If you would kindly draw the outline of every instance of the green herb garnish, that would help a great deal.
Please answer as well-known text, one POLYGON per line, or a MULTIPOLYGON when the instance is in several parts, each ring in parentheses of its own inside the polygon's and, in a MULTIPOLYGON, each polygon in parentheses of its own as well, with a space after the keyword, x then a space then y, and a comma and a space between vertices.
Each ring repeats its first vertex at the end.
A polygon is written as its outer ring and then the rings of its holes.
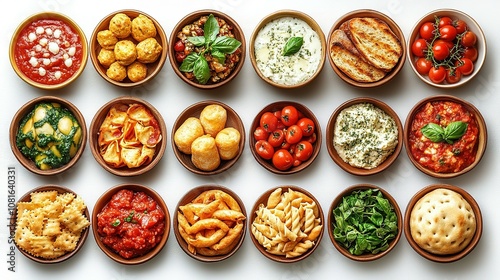
POLYGON ((197 81, 202 84, 206 84, 210 78, 210 69, 207 61, 205 57, 205 53, 208 53, 221 64, 225 63, 225 54, 230 54, 237 50, 240 46, 241 42, 233 38, 225 36, 218 36, 220 30, 217 19, 211 13, 204 25, 204 36, 196 36, 188 37, 187 40, 197 47, 200 47, 201 51, 199 53, 195 52, 190 53, 183 61, 179 69, 184 72, 193 72, 194 75, 197 81))
POLYGON ((130 215, 125 218, 124 219, 125 222, 132 222, 135 212, 133 211, 132 211, 128 214, 130 215))
POLYGON ((456 121, 451 123, 445 128, 444 128, 437 124, 433 123, 429 123, 421 128, 422 134, 433 142, 446 142, 449 144, 453 144, 453 142, 461 138, 465 133, 467 129, 468 125, 467 123, 460 121, 456 121))
POLYGON ((284 47, 282 52, 283 56, 289 56, 294 54, 299 51, 301 47, 303 44, 303 37, 291 37, 287 42, 284 47))
POLYGON ((334 220, 332 225, 334 229, 333 232, 335 240, 344 246, 352 255, 360 255, 366 253, 376 254, 384 251, 389 248, 389 242, 396 237, 398 230, 397 216, 393 207, 378 189, 369 189, 367 190, 356 190, 343 198, 341 203, 333 210, 334 220))
POLYGON ((115 221, 110 224, 114 227, 115 227, 119 226, 121 222, 119 221, 121 220, 117 219, 115 221))

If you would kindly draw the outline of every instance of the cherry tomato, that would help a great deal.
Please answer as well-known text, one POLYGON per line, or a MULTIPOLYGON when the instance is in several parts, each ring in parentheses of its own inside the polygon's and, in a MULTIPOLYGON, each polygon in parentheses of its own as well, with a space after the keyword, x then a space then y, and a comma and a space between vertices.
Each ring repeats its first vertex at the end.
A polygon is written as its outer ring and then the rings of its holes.
POLYGON ((430 80, 433 82, 438 84, 443 82, 445 80, 446 76, 446 68, 445 70, 444 66, 439 66, 437 67, 432 67, 430 70, 428 75, 430 80))
POLYGON ((282 129, 286 128, 286 127, 281 120, 281 110, 276 110, 278 111, 274 111, 273 113, 276 117, 278 120, 277 130, 278 129, 282 129))
POLYGON ((429 60, 424 57, 419 57, 415 63, 415 67, 418 73, 422 75, 427 75, 432 67, 432 61, 429 60))
POLYGON ((453 24, 453 20, 449 17, 446 16, 442 17, 441 17, 439 21, 438 26, 440 28, 446 25, 451 25, 453 24))
POLYGON ((465 21, 459 19, 454 22, 454 25, 456 29, 458 34, 461 34, 465 32, 468 28, 468 27, 465 21))
POLYGON ((438 39, 434 41, 434 44, 438 44, 437 43, 446 45, 450 50, 454 47, 454 43, 453 41, 449 41, 441 39, 438 39))
POLYGON ((176 60, 178 63, 182 63, 186 56, 184 52, 176 52, 175 55, 176 60))
POLYGON ((258 155, 264 159, 268 160, 273 158, 274 150, 274 149, 268 141, 264 140, 258 140, 255 144, 255 149, 258 155))
POLYGON ((310 136, 314 133, 315 129, 315 125, 313 120, 309 118, 305 117, 302 118, 297 121, 297 124, 300 128, 302 131, 302 135, 305 136, 310 136))
POLYGON ((285 138, 288 143, 293 144, 298 143, 302 138, 302 132, 301 128, 298 125, 294 124, 296 125, 291 125, 291 126, 287 128, 285 138))
POLYGON ((455 69, 450 69, 452 68, 448 69, 447 68, 447 72, 446 79, 445 79, 447 83, 451 84, 458 83, 456 82, 460 81, 462 75, 460 71, 461 70, 455 69))
POLYGON ((458 70, 464 75, 471 75, 474 70, 474 66, 472 60, 471 60, 468 58, 462 58, 461 61, 457 61, 457 63, 456 65, 458 70))
POLYGON ((278 169, 283 171, 288 169, 292 167, 293 165, 294 160, 292 155, 288 150, 282 149, 280 149, 274 153, 272 157, 272 162, 274 166, 278 169))
POLYGON ((452 25, 445 25, 439 28, 440 38, 447 41, 452 41, 456 38, 457 34, 456 28, 452 25))
POLYGON ((434 37, 435 28, 434 23, 429 21, 424 23, 420 26, 419 33, 420 37, 426 40, 427 41, 431 41, 434 37))
POLYGON ((467 48, 466 48, 464 53, 463 56, 464 58, 468 58, 473 62, 475 62, 476 61, 478 57, 478 53, 477 48, 473 47, 469 47, 467 48))
POLYGON ((253 134, 254 138, 256 141, 261 140, 267 140, 269 135, 270 134, 266 131, 265 131, 263 127, 260 126, 255 129, 253 134))
POLYGON ((290 105, 288 105, 283 108, 281 112, 281 120, 285 126, 290 126, 296 124, 297 120, 298 122, 299 115, 298 111, 294 106, 290 105))
POLYGON ((467 31, 462 37, 461 42, 462 45, 466 47, 472 47, 476 44, 477 40, 477 37, 475 33, 471 31, 467 31))
POLYGON ((428 49, 427 42, 425 39, 420 38, 420 39, 415 40, 412 45, 411 48, 413 54, 418 57, 424 57, 425 55, 426 50, 428 49))
POLYGON ((436 60, 443 60, 447 58, 450 53, 450 50, 447 45, 443 42, 436 42, 432 47, 432 49, 433 55, 436 60))
POLYGON ((279 147, 283 146, 282 145, 285 140, 285 134, 283 130, 281 129, 276 129, 276 130, 269 134, 268 141, 274 148, 279 147))
POLYGON ((314 149, 312 144, 307 141, 303 140, 301 141, 295 145, 294 154, 294 158, 299 160, 299 161, 303 162, 307 160, 311 157, 312 154, 314 149))
POLYGON ((260 119, 260 126, 264 128, 264 130, 270 133, 271 132, 275 130, 276 130, 278 124, 278 120, 274 114, 270 112, 267 112, 263 113, 260 119))
POLYGON ((185 48, 185 46, 183 42, 181 41, 183 40, 178 40, 174 45, 174 50, 177 52, 184 52, 185 48))
POLYGON ((314 144, 316 142, 317 138, 317 134, 315 132, 310 136, 303 137, 303 140, 310 142, 312 144, 314 144))

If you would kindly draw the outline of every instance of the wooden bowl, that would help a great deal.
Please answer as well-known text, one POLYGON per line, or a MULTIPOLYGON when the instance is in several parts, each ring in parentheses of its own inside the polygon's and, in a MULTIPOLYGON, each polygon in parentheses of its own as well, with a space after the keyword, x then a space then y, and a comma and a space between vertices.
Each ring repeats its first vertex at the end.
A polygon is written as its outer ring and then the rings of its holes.
MULTIPOLYGON (((322 239, 324 231, 325 223, 323 211, 317 199, 309 192, 301 187, 290 185, 284 185, 272 188, 263 193, 255 202, 254 204, 248 221, 250 230, 250 236, 253 243, 260 253, 269 259, 281 263, 295 263, 310 257, 319 245, 322 239), (291 192, 289 191, 299 192, 313 200, 307 203, 308 206, 312 206, 313 202, 317 207, 317 214, 314 216, 321 221, 317 226, 321 226, 321 229, 312 246, 301 254, 296 256, 287 257, 284 255, 273 254, 267 250, 264 246, 260 244, 258 240, 253 233, 254 227, 253 222, 257 219, 257 212, 262 204, 264 206, 270 206, 267 204, 270 195, 279 188, 282 188, 282 194, 291 192)), ((307 202, 303 198, 302 203, 307 202)), ((288 237, 282 237, 289 240, 288 237)), ((311 233, 305 233, 309 235, 311 233)))
POLYGON ((333 159, 335 163, 345 171, 354 175, 364 176, 377 174, 383 171, 393 164, 399 155, 403 146, 403 128, 400 120, 396 112, 387 104, 377 99, 368 97, 360 97, 358 98, 354 98, 343 103, 333 112, 328 122, 326 132, 326 145, 331 158, 333 159), (381 164, 374 168, 370 169, 366 169, 353 166, 343 160, 339 155, 334 145, 335 121, 342 110, 358 103, 370 103, 382 110, 395 120, 398 131, 398 142, 392 154, 385 159, 381 164))
POLYGON ((487 129, 485 121, 477 108, 472 104, 458 97, 447 95, 435 95, 423 99, 416 104, 414 106, 410 111, 406 119, 404 130, 404 139, 406 152, 413 165, 422 172, 430 176, 437 178, 453 178, 465 174, 474 168, 481 160, 485 152, 487 145, 487 129), (410 139, 411 129, 412 123, 416 115, 425 104, 432 102, 443 102, 446 101, 453 102, 463 106, 466 110, 474 115, 478 128, 478 135, 476 155, 474 161, 468 166, 457 172, 451 172, 445 173, 436 171, 424 166, 412 155, 410 139))
MULTIPOLYGON (((128 88, 142 85, 152 80, 161 70, 167 58, 168 52, 167 45, 168 47, 168 41, 166 33, 158 21, 148 14, 138 10, 128 9, 115 11, 104 17, 97 25, 93 31, 90 43, 90 58, 95 69, 100 76, 109 83, 119 87, 128 88), (128 77, 127 77, 121 81, 117 81, 109 77, 106 73, 108 68, 99 62, 98 56, 102 48, 97 39, 97 34, 101 31, 109 29, 109 25, 112 18, 119 13, 125 14, 132 20, 140 15, 144 15, 152 21, 156 29, 156 34, 155 38, 162 48, 161 53, 157 60, 151 63, 145 63, 147 69, 147 73, 144 79, 137 81, 133 81, 128 77)), ((131 40, 135 45, 139 42, 130 36, 123 39, 131 40)))
MULTIPOLYGON (((249 53, 251 62, 254 69, 258 76, 264 81, 271 85, 279 88, 288 89, 297 88, 310 83, 317 77, 323 68, 325 62, 326 44, 325 36, 319 24, 311 17, 303 12, 288 9, 274 12, 264 17, 255 28, 250 40, 249 53), (314 48, 317 58, 306 58, 310 61, 313 61, 311 68, 317 63, 317 68, 311 70, 312 73, 300 77, 300 80, 295 82, 283 81, 272 77, 270 72, 265 70, 266 65, 269 66, 269 64, 260 64, 256 50, 256 41, 259 37, 259 32, 271 22, 276 23, 276 20, 289 17, 294 18, 306 23, 311 30, 316 34, 315 38, 319 38, 317 47, 316 44, 309 44, 308 40, 304 40, 309 48, 314 48)), ((283 37, 276 36, 274 43, 280 46, 284 46, 288 39, 283 37)), ((294 58, 300 55, 307 55, 299 50, 295 55, 289 57, 294 58)), ((289 36, 295 36, 302 35, 301 30, 296 30, 297 34, 292 34, 289 36)), ((290 75, 296 75, 300 73, 296 72, 290 75)), ((279 49, 277 52, 282 53, 279 49)))
POLYGON ((458 87, 467 83, 477 75, 481 69, 486 59, 487 49, 487 45, 485 36, 481 27, 471 16, 461 11, 453 9, 437 9, 426 14, 415 23, 408 38, 408 50, 407 54, 410 65, 415 74, 420 80, 429 85, 440 88, 453 88, 458 87), (447 16, 454 20, 464 20, 470 31, 475 32, 477 39, 476 47, 477 53, 477 60, 473 63, 474 69, 470 75, 463 75, 459 81, 455 83, 448 83, 445 81, 442 83, 435 83, 430 80, 428 75, 423 75, 417 72, 416 63, 417 58, 410 49, 415 40, 420 39, 419 30, 421 25, 425 22, 435 22, 435 17, 447 16))
POLYGON ((381 188, 371 184, 362 183, 350 186, 338 194, 331 204, 328 215, 328 233, 332 242, 335 247, 341 254, 350 259, 355 261, 364 262, 373 261, 381 258, 389 253, 396 246, 399 241, 403 231, 403 217, 397 202, 388 192, 381 188), (352 254, 345 246, 335 239, 333 232, 335 228, 334 224, 336 223, 333 212, 342 202, 343 198, 349 195, 354 191, 360 191, 367 190, 369 189, 378 190, 382 193, 383 197, 387 199, 393 208, 397 217, 398 230, 396 236, 388 243, 389 247, 385 250, 376 254, 366 253, 359 255, 352 254))
MULTIPOLYGON (((54 259, 47 259, 40 257, 35 256, 29 253, 23 249, 16 243, 17 248, 23 255, 32 260, 39 263, 44 264, 53 264, 62 262, 67 260, 74 256, 83 246, 87 239, 91 227, 86 227, 81 231, 80 237, 74 250, 54 259)), ((44 185, 35 188, 31 190, 26 193, 19 199, 13 212, 10 218, 10 229, 13 235, 17 224, 17 205, 20 203, 27 203, 31 201, 31 193, 38 192, 56 191, 60 194, 70 193, 76 196, 78 195, 70 189, 62 186, 54 185, 44 185)), ((82 214, 90 221, 90 215, 87 206, 82 214)))
POLYGON ((389 82, 400 72, 404 65, 407 49, 403 32, 396 22, 388 16, 376 10, 364 9, 360 9, 349 12, 340 17, 333 25, 330 30, 327 43, 328 50, 327 55, 331 66, 336 74, 346 83, 356 87, 365 88, 371 88, 380 86, 389 82), (359 17, 366 17, 377 18, 385 22, 390 28, 394 34, 398 37, 401 44, 402 54, 399 60, 392 70, 385 75, 382 79, 374 82, 360 82, 353 79, 340 70, 334 62, 331 56, 332 37, 332 33, 339 28, 341 24, 351 19, 359 17))
POLYGON ((168 239, 170 231, 170 214, 167 205, 161 196, 156 191, 149 187, 137 184, 129 184, 128 183, 114 186, 106 191, 99 197, 94 206, 92 213, 92 231, 96 242, 98 246, 108 257, 117 262, 126 265, 135 265, 144 263, 150 260, 160 253, 160 252, 164 247, 168 239), (124 189, 133 191, 134 193, 143 192, 155 201, 163 211, 165 215, 165 225, 164 232, 159 243, 146 254, 137 257, 126 259, 105 244, 103 242, 98 231, 98 215, 117 192, 124 189))
POLYGON ((420 190, 412 197, 407 206, 404 218, 404 232, 406 239, 412 248, 421 256, 429 260, 440 263, 448 263, 460 260, 470 253, 477 245, 482 235, 483 228, 482 215, 479 206, 473 197, 463 189, 455 185, 443 184, 433 184, 425 187, 420 190), (476 219, 476 231, 469 244, 461 251, 454 254, 442 255, 434 254, 420 247, 413 238, 411 232, 411 224, 410 219, 412 210, 414 206, 423 196, 432 191, 441 188, 447 189, 453 191, 461 195, 470 205, 476 219))
MULTIPOLYGON (((189 250, 188 244, 179 231, 179 224, 178 217, 181 206, 191 203, 203 193, 207 191, 221 191, 232 197, 237 203, 243 215, 247 217, 246 209, 243 202, 235 192, 228 188, 220 185, 212 184, 206 184, 194 188, 185 193, 183 197, 179 201, 176 207, 176 210, 173 217, 173 228, 175 236, 180 247, 187 255, 196 260, 203 262, 219 262, 228 259, 236 253, 242 245, 245 238, 247 228, 245 220, 243 223, 243 227, 239 238, 229 245, 230 250, 226 253, 218 255, 205 255, 198 253, 194 253, 189 250)), ((214 200, 210 200, 211 203, 214 200)))
MULTIPOLYGON (((11 39, 9 49, 9 57, 11 65, 14 70, 19 77, 28 84, 39 89, 50 90, 60 89, 72 83, 79 77, 86 67, 88 56, 87 40, 84 31, 80 28, 78 24, 69 17, 63 14, 56 12, 41 12, 32 15, 22 21, 15 31, 11 39), (27 72, 34 68, 31 63, 25 63, 28 68, 23 67, 20 60, 18 61, 19 56, 18 49, 21 46, 31 45, 25 42, 29 40, 24 39, 25 43, 21 44, 22 37, 28 35, 23 33, 37 22, 45 20, 59 21, 67 25, 67 29, 61 33, 63 37, 66 36, 66 31, 70 31, 75 35, 69 35, 78 40, 70 45, 76 48, 75 54, 72 58, 71 68, 77 68, 71 70, 69 75, 62 74, 58 81, 54 81, 55 70, 51 71, 49 66, 42 67, 48 71, 43 77, 52 77, 47 79, 41 79, 37 76, 30 76, 27 72)), ((63 47, 58 46, 58 56, 62 53, 68 53, 68 49, 63 47)), ((52 31, 48 38, 49 43, 58 41, 52 35, 55 30, 50 29, 52 31)), ((27 51, 24 55, 26 60, 31 57, 27 51)), ((41 60, 35 68, 40 69, 39 65, 43 62, 41 60)), ((50 26, 54 26, 54 22, 50 22, 50 26)))
POLYGON ((11 149, 14 155, 21 164, 28 170, 35 174, 47 176, 59 174, 73 167, 81 157, 86 146, 87 138, 87 129, 85 120, 82 114, 76 106, 67 100, 59 97, 51 96, 41 96, 31 100, 26 103, 17 111, 12 120, 10 126, 10 134, 9 136, 11 149), (32 111, 33 111, 36 105, 43 103, 56 103, 60 104, 62 108, 67 108, 77 120, 81 128, 81 143, 75 155, 66 164, 56 168, 43 170, 37 167, 34 161, 23 155, 16 144, 17 135, 19 131, 21 123, 26 116, 32 111))
MULTIPOLYGON (((320 152, 322 140, 322 134, 320 124, 314 113, 306 106, 300 103, 292 101, 277 101, 267 105, 262 109, 259 112, 253 120, 252 125, 249 131, 249 145, 252 153, 256 161, 267 170, 275 174, 284 175, 293 174, 302 171, 311 165, 320 152), (306 117, 312 120, 315 125, 315 134, 308 139, 316 138, 313 142, 313 152, 309 159, 297 166, 293 166, 286 170, 280 170, 273 165, 272 160, 266 160, 258 155, 255 145, 257 141, 254 134, 255 130, 260 126, 260 117, 266 112, 272 112, 280 110, 281 111, 286 105, 292 105, 306 117)), ((305 141, 308 137, 304 137, 305 141)))
POLYGON ((189 85, 199 89, 215 89, 228 83, 234 79, 240 72, 244 64, 246 53, 246 42, 243 30, 235 20, 228 15, 220 11, 208 9, 203 9, 201 10, 193 11, 181 19, 174 27, 170 35, 170 44, 168 49, 170 62, 173 70, 178 75, 180 79, 189 85), (179 69, 182 63, 177 60, 176 50, 174 49, 175 45, 179 40, 178 35, 184 27, 191 24, 204 16, 208 16, 211 14, 223 20, 230 26, 235 39, 242 43, 239 49, 239 61, 237 61, 234 67, 225 79, 214 82, 210 81, 204 84, 200 83, 195 79, 190 79, 186 77, 185 73, 179 69))
POLYGON ((182 111, 176 120, 173 127, 171 135, 171 139, 173 151, 179 162, 188 170, 199 175, 214 175, 225 171, 232 167, 238 160, 243 153, 245 140, 245 131, 243 123, 236 111, 226 104, 215 100, 206 100, 204 101, 200 101, 191 105, 182 111), (226 127, 232 127, 238 130, 240 134, 240 139, 237 156, 229 160, 221 160, 219 167, 211 171, 205 171, 200 169, 193 164, 191 157, 191 155, 184 153, 176 146, 174 138, 175 133, 186 120, 191 117, 199 118, 201 113, 205 107, 212 104, 219 105, 225 109, 227 114, 226 127))
POLYGON ((154 168, 162 158, 166 149, 166 144, 167 130, 165 122, 159 111, 152 105, 148 102, 142 99, 130 96, 126 96, 122 97, 119 97, 112 100, 103 105, 96 113, 93 118, 89 129, 90 133, 89 140, 91 151, 96 161, 106 170, 114 175, 126 177, 144 174, 154 168), (152 161, 147 164, 142 165, 138 167, 132 168, 125 166, 117 168, 105 162, 100 153, 99 140, 100 128, 110 109, 114 106, 123 104, 126 105, 138 104, 142 105, 148 109, 156 120, 159 127, 162 139, 158 144, 154 155, 152 161))

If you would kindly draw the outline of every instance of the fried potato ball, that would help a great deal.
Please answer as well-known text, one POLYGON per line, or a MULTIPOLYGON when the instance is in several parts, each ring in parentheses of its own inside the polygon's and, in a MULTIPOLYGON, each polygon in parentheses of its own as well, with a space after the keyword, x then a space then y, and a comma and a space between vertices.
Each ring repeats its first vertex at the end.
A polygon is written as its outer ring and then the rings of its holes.
POLYGON ((103 48, 102 48, 99 53, 97 58, 98 58, 99 63, 105 67, 109 67, 112 63, 116 61, 114 53, 114 52, 115 51, 103 48))
POLYGON ((148 70, 146 65, 138 61, 135 61, 127 67, 127 75, 129 79, 133 82, 137 82, 142 80, 146 78, 147 74, 147 70, 148 70))
POLYGON ((161 54, 162 50, 162 46, 159 44, 155 38, 147 38, 137 44, 137 60, 143 63, 151 63, 156 61, 161 54))
POLYGON ((127 74, 126 67, 117 62, 113 62, 108 69, 107 68, 106 75, 111 79, 117 81, 122 81, 126 78, 127 74))
POLYGON ((110 49, 110 50, 114 49, 115 44, 118 42, 118 38, 109 30, 103 30, 98 32, 97 37, 98 44, 103 48, 106 49, 110 49))
POLYGON ((114 51, 115 59, 121 64, 125 66, 129 65, 137 59, 137 53, 136 46, 132 41, 128 40, 122 40, 118 42, 117 42, 115 46, 114 51))
POLYGON ((191 146, 191 158, 194 165, 198 168, 204 171, 212 171, 216 169, 220 164, 220 159, 215 141, 213 137, 207 134, 199 137, 194 140, 191 146))
POLYGON ((153 21, 146 16, 145 16, 141 14, 140 15, 133 19, 132 22, 132 37, 136 40, 140 42, 148 38, 155 37, 157 33, 157 31, 153 21))
POLYGON ((114 15, 110 21, 109 26, 109 30, 118 38, 122 39, 127 37, 130 36, 132 26, 130 17, 123 13, 116 13, 118 14, 114 15))

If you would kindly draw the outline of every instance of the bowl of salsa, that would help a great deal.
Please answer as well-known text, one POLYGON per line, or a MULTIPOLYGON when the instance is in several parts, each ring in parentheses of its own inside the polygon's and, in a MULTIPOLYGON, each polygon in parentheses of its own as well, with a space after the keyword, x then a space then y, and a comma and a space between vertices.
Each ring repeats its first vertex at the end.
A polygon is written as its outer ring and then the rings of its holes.
POLYGON ((63 14, 55 12, 41 12, 30 16, 20 23, 13 35, 10 42, 9 57, 12 66, 17 75, 25 82, 37 88, 50 90, 62 88, 68 85, 77 79, 83 71, 87 63, 88 53, 87 40, 85 34, 75 21, 63 14))
POLYGON ((161 251, 166 243, 169 235, 170 227, 170 218, 168 209, 166 204, 160 195, 151 188, 142 185, 134 184, 120 184, 111 188, 101 195, 94 207, 92 215, 92 228, 94 237, 99 248, 109 257, 118 263, 135 265, 143 263, 151 259, 161 251))

